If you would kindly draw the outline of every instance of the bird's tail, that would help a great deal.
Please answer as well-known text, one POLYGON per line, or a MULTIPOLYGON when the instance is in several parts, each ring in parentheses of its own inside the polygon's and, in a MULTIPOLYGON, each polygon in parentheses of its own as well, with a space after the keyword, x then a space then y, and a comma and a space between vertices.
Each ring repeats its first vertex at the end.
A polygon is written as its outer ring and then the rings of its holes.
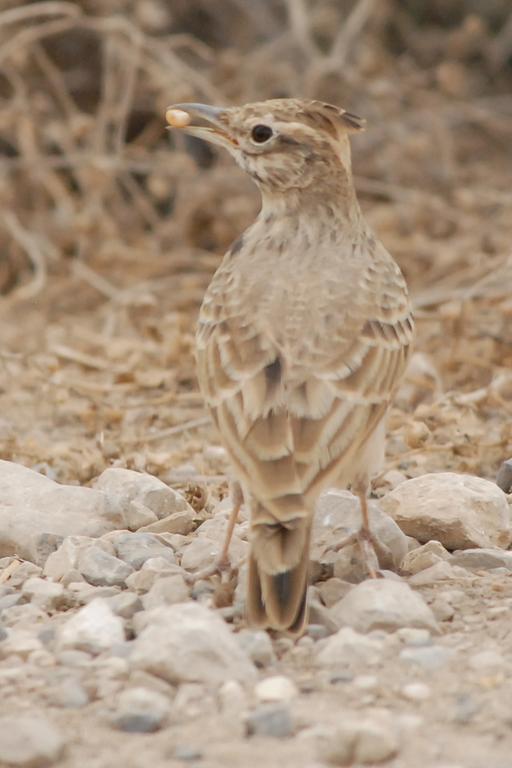
POLYGON ((269 517, 260 509, 252 510, 253 517, 251 549, 249 560, 247 600, 247 612, 248 622, 253 626, 266 627, 296 635, 301 635, 307 622, 308 613, 306 596, 308 584, 311 519, 307 512, 302 512, 287 522, 255 523, 254 518, 269 517))

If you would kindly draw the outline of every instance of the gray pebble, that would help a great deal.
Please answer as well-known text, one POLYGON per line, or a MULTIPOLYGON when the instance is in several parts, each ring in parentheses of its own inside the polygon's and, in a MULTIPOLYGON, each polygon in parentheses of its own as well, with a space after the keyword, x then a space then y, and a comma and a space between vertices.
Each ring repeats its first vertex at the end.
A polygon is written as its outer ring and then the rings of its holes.
POLYGON ((399 655, 402 660, 419 666, 427 670, 433 670, 441 667, 452 661, 456 652, 452 649, 437 645, 431 645, 422 647, 407 647, 402 650, 399 655))
POLYGON ((507 494, 511 493, 512 489, 512 458, 503 462, 497 474, 496 480, 496 484, 507 494))
POLYGON ((169 713, 170 703, 167 697, 155 690, 141 687, 125 689, 119 696, 116 711, 112 717, 112 723, 117 729, 131 733, 149 733, 157 731, 163 724, 169 713))
POLYGON ((36 715, 22 715, 0 717, 0 764, 4 766, 9 765, 21 768, 37 768, 51 765, 62 755, 65 745, 64 740, 59 730, 48 720, 44 716, 36 715))
POLYGON ((95 586, 123 586, 127 578, 132 574, 134 569, 129 565, 118 558, 111 555, 95 545, 81 551, 78 560, 78 568, 83 577, 91 584, 95 586))
POLYGON ((185 761, 187 762, 195 760, 199 760, 203 757, 202 752, 199 748, 191 745, 180 745, 175 748, 174 754, 174 758, 177 760, 185 761))
POLYGON ((277 738, 283 738, 290 737, 293 733, 294 729, 291 714, 289 708, 283 705, 265 705, 258 708, 249 714, 246 720, 246 728, 248 736, 263 736, 277 738))

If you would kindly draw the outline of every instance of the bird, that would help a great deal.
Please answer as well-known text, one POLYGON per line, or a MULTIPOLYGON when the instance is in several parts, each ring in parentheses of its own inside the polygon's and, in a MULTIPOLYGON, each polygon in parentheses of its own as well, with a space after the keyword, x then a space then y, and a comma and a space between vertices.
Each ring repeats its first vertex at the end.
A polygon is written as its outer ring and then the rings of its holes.
POLYGON ((328 487, 349 488, 360 498, 361 528, 333 548, 358 541, 371 577, 377 575, 375 563, 376 540, 370 528, 367 499, 371 480, 383 461, 385 442, 385 417, 405 370, 414 338, 414 323, 405 277, 365 220, 356 196, 351 167, 350 135, 364 130, 365 121, 345 109, 314 99, 281 98, 227 108, 195 103, 174 104, 166 112, 167 123, 176 129, 226 149, 261 190, 261 208, 256 219, 229 248, 208 287, 200 310, 196 339, 197 375, 200 389, 229 458, 238 484, 221 559, 228 556, 229 543, 243 498, 250 511, 250 539, 246 609, 248 624, 300 637, 307 625, 311 530, 318 498, 328 487))

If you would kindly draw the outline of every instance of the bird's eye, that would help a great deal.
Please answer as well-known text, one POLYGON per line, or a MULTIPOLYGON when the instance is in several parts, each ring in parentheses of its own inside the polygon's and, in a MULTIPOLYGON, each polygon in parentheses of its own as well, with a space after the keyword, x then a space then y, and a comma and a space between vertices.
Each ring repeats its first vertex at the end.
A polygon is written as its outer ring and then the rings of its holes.
POLYGON ((264 143, 270 139, 273 135, 273 131, 271 127, 263 124, 257 124, 252 128, 251 135, 252 140, 257 143, 264 143))

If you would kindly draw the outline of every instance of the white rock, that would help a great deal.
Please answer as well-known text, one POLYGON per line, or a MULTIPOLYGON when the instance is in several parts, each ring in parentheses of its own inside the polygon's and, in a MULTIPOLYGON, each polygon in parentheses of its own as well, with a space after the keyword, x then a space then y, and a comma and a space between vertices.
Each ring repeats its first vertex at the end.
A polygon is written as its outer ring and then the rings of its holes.
POLYGON ((174 684, 185 682, 201 682, 219 685, 227 679, 251 682, 255 676, 255 668, 226 625, 218 615, 204 606, 193 603, 187 603, 157 608, 146 613, 149 621, 135 641, 130 659, 133 666, 161 677, 174 684))
POLYGON ((113 544, 115 548, 118 559, 119 558, 136 570, 140 569, 147 560, 157 557, 162 557, 171 564, 175 564, 175 557, 173 551, 161 537, 151 533, 143 533, 139 531, 134 533, 120 532, 115 532, 107 537, 113 544))
POLYGON ((67 621, 64 625, 59 628, 57 636, 57 650, 77 649, 96 654, 109 649, 114 645, 123 643, 125 639, 123 623, 121 619, 115 615, 104 599, 97 598, 82 608, 67 621))
MULTIPOLYGON (((221 532, 218 537, 214 539, 206 535, 197 536, 184 549, 181 561, 181 567, 187 571, 193 571, 200 570, 212 564, 220 554, 225 533, 221 532)), ((233 567, 237 567, 246 557, 248 553, 248 543, 242 540, 234 533, 230 545, 230 561, 233 567)))
MULTIPOLYGON (((313 532, 312 561, 322 563, 335 562, 334 575, 341 578, 348 578, 352 581, 366 576, 357 545, 348 546, 336 553, 329 549, 334 543, 360 528, 361 524, 360 504, 358 498, 348 491, 340 490, 329 490, 320 497, 314 517, 313 532)), ((383 568, 394 569, 398 568, 408 550, 407 538, 396 523, 385 513, 375 501, 369 501, 370 524, 372 531, 388 555, 380 557, 380 564, 383 568)))
POLYGON ((112 724, 120 730, 130 733, 150 733, 158 730, 164 723, 170 711, 170 701, 167 697, 155 690, 142 687, 127 688, 119 694, 116 709, 112 717, 112 724))
POLYGON ((79 709, 85 706, 89 703, 89 695, 79 680, 70 677, 60 681, 60 683, 48 692, 50 702, 55 706, 67 709, 79 709))
POLYGON ((255 687, 254 691, 257 699, 261 702, 288 702, 298 696, 298 689, 291 679, 282 675, 277 675, 265 679, 259 682, 255 687))
POLYGON ((65 742, 61 732, 43 715, 17 714, 12 716, 0 716, 0 764, 4 766, 16 766, 20 768, 38 768, 51 765, 60 758, 64 750, 65 742))
POLYGON ((464 549, 474 547, 491 547, 496 546, 506 549, 512 539, 510 513, 506 495, 492 482, 476 477, 451 473, 432 473, 408 480, 395 488, 380 500, 383 510, 393 517, 405 533, 423 542, 436 539, 449 549, 464 549))
POLYGON ((194 529, 196 516, 195 511, 191 508, 183 511, 176 512, 166 517, 141 527, 137 530, 140 532, 151 532, 159 534, 167 533, 172 534, 187 535, 194 529))
POLYGON ((153 524, 158 520, 168 517, 175 512, 188 511, 193 510, 183 496, 152 475, 122 468, 107 468, 97 479, 94 487, 106 493, 112 498, 116 498, 117 502, 124 513, 127 520, 127 527, 131 530, 136 530, 141 527, 153 524))
POLYGON ((227 680, 220 688, 218 694, 220 705, 223 713, 231 717, 240 717, 241 713, 247 708, 247 696, 241 684, 235 680, 227 680))
POLYGON ((428 630, 406 627, 404 627, 397 630, 396 635, 405 645, 413 647, 420 647, 430 645, 432 644, 432 639, 431 634, 428 630))
POLYGON ((437 633, 438 627, 432 612, 419 594, 415 592, 405 583, 384 579, 366 580, 357 585, 336 605, 331 610, 333 617, 342 626, 350 626, 360 632, 368 632, 375 629, 382 629, 388 631, 394 631, 401 627, 412 627, 425 628, 437 633))
POLYGON ((315 585, 317 589, 322 601, 327 608, 331 607, 342 599, 348 592, 352 588, 352 584, 337 577, 334 577, 315 585))
POLYGON ((148 592, 143 596, 142 601, 145 611, 163 605, 169 605, 186 602, 189 598, 189 589, 182 575, 176 574, 158 579, 152 586, 148 592))
POLYGON ((70 536, 65 538, 59 547, 49 555, 43 570, 43 575, 56 581, 65 581, 68 585, 70 582, 70 574, 76 573, 78 582, 81 578, 81 575, 78 570, 78 562, 81 552, 92 546, 98 547, 110 555, 115 555, 115 550, 112 544, 105 540, 82 536, 70 536))
POLYGON ((355 631, 350 627, 344 627, 335 634, 318 644, 318 650, 315 661, 318 666, 329 668, 333 670, 344 669, 353 665, 373 665, 378 663, 382 656, 382 643, 375 639, 367 637, 355 631))
POLYGON ((471 656, 468 661, 470 668, 476 671, 503 670, 505 667, 505 659, 499 652, 492 650, 485 650, 471 656))
POLYGON ((453 649, 444 647, 439 645, 430 645, 425 647, 408 647, 403 649, 399 655, 400 659, 429 671, 437 669, 449 663, 452 663, 456 654, 453 649))
POLYGON ((357 719, 348 714, 334 732, 320 742, 320 754, 322 758, 331 764, 345 766, 353 763, 372 764, 381 763, 394 757, 399 752, 399 741, 397 733, 392 724, 375 717, 361 717, 357 719))
POLYGON ((379 685, 379 681, 377 677, 373 675, 360 675, 355 677, 352 684, 356 688, 362 691, 372 691, 376 689, 379 685))
POLYGON ((441 543, 435 540, 431 540, 425 544, 409 551, 405 556, 400 567, 402 571, 411 574, 415 574, 432 566, 442 561, 450 560, 450 554, 441 543))
POLYGON ((131 619, 135 614, 143 609, 143 605, 142 602, 138 596, 132 592, 125 591, 116 595, 106 598, 106 602, 114 613, 124 619, 131 619))
POLYGON ((96 538, 113 529, 124 527, 124 519, 115 501, 100 491, 85 487, 61 485, 40 474, 20 465, 6 461, 0 461, 0 486, 2 490, 0 501, 0 556, 16 554, 41 566, 46 562, 48 555, 58 547, 64 537, 72 535, 83 535, 96 538))
POLYGON ((406 684, 401 690, 401 693, 403 697, 410 701, 417 702, 424 701, 430 698, 431 694, 431 690, 429 686, 420 682, 406 684))
POLYGON ((94 586, 124 586, 127 578, 132 574, 134 570, 131 566, 97 546, 90 546, 81 550, 78 556, 78 560, 77 567, 80 573, 86 581, 94 586))
POLYGON ((140 571, 135 572, 126 579, 126 584, 128 588, 138 593, 148 592, 152 588, 155 583, 163 578, 178 576, 182 578, 183 573, 180 567, 169 563, 161 558, 151 558, 145 562, 140 571))
POLYGON ((412 586, 426 586, 441 581, 461 579, 467 580, 469 577, 467 571, 461 568, 452 565, 447 561, 441 560, 430 567, 415 574, 408 579, 408 583, 412 586))
POLYGON ((14 628, 7 630, 6 636, 0 642, 0 658, 5 658, 14 655, 25 659, 32 653, 43 649, 42 643, 34 633, 35 632, 23 629, 14 628))
POLYGON ((46 611, 52 611, 57 609, 65 604, 67 599, 64 588, 62 584, 35 577, 31 577, 25 582, 22 589, 22 594, 33 603, 46 611))
POLYGON ((458 566, 469 569, 492 569, 502 567, 512 571, 512 551, 505 551, 501 549, 487 549, 468 549, 455 552, 452 557, 452 564, 458 566))

